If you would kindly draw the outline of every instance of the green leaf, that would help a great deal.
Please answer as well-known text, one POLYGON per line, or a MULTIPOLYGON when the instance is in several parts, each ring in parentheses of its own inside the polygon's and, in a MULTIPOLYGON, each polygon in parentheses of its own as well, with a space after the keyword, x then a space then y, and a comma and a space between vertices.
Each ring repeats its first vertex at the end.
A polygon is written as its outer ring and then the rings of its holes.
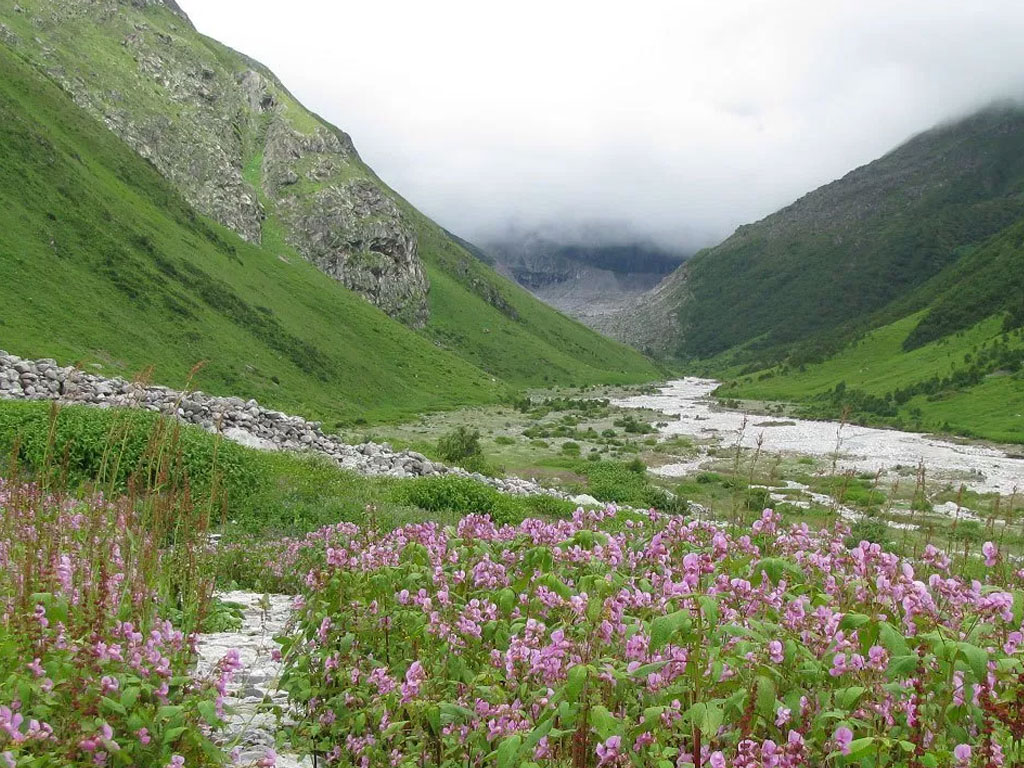
POLYGON ((636 678, 644 679, 652 673, 660 671, 663 668, 670 662, 667 661, 659 661, 643 665, 639 667, 630 674, 636 678))
POLYGON ((649 648, 652 652, 661 649, 675 633, 689 630, 692 626, 693 621, 689 611, 684 609, 655 618, 651 624, 649 648))
POLYGON ((140 693, 140 688, 135 685, 124 690, 121 695, 120 700, 121 705, 127 709, 132 709, 135 705, 140 693))
POLYGON ((524 745, 527 752, 531 752, 541 739, 548 735, 551 731, 555 721, 555 717, 549 717, 535 727, 530 733, 524 745))
POLYGON ((849 711, 854 710, 859 700, 866 692, 866 688, 859 686, 854 686, 836 691, 835 696, 835 700, 838 706, 844 710, 849 711))
POLYGON ((184 726, 171 728, 164 732, 162 742, 165 746, 174 743, 177 738, 188 729, 184 726))
POLYGON ((102 705, 108 710, 126 717, 127 713, 126 707, 119 702, 111 699, 105 696, 101 698, 102 705))
POLYGON ((722 700, 713 700, 706 702, 697 702, 687 710, 685 717, 690 724, 700 730, 702 734, 710 738, 716 734, 724 721, 724 712, 722 700))
POLYGON ((894 626, 887 622, 879 622, 879 643, 893 656, 904 656, 910 654, 910 648, 905 638, 894 626))
POLYGON ((439 706, 433 705, 428 707, 425 712, 425 715, 428 725, 435 736, 441 736, 441 727, 440 710, 439 706))
POLYGON ((575 702, 580 697, 588 676, 588 669, 586 665, 577 665, 572 667, 568 670, 566 683, 564 687, 565 696, 565 700, 569 702, 575 702))
POLYGON ((503 615, 511 614, 515 607, 517 602, 515 593, 512 589, 504 588, 498 593, 496 602, 500 609, 503 615))
POLYGON ((214 702, 209 700, 204 700, 199 702, 198 707, 199 712, 207 723, 211 726, 216 726, 220 719, 217 714, 214 702))
POLYGON ((770 722, 774 721, 776 710, 776 706, 777 692, 775 683, 769 678, 761 674, 756 680, 755 709, 757 713, 770 722))
POLYGON ((565 600, 570 599, 572 593, 568 586, 555 575, 552 573, 545 573, 537 582, 536 584, 544 586, 565 600))
POLYGON ((708 595, 700 595, 697 600, 705 620, 704 623, 712 627, 717 626, 719 618, 719 610, 717 601, 712 597, 708 595))
POLYGON ((974 645, 961 641, 958 645, 960 654, 970 667, 977 681, 981 682, 986 679, 988 670, 988 663, 989 657, 987 652, 983 649, 974 645))
POLYGON ((497 768, 515 768, 522 743, 522 738, 520 734, 516 734, 503 740, 497 750, 497 768))
POLYGON ((851 742, 849 746, 849 753, 846 757, 850 760, 855 760, 866 756, 871 750, 875 743, 875 737, 863 737, 865 738, 856 739, 851 742))
POLYGON ((901 656, 893 656, 890 660, 887 670, 887 675, 891 678, 899 678, 906 677, 913 674, 917 670, 920 660, 916 654, 910 654, 901 656))
POLYGON ((850 613, 845 615, 840 622, 839 629, 846 631, 857 629, 871 621, 870 617, 866 615, 858 613, 850 613))
POLYGON ((767 575, 769 579, 773 584, 777 584, 785 575, 802 576, 802 572, 798 566, 790 561, 782 558, 774 557, 769 558, 764 558, 753 565, 751 576, 751 582, 757 582, 762 573, 767 575))
POLYGON ((602 740, 606 740, 620 731, 620 725, 618 720, 605 706, 597 705, 590 710, 590 716, 589 723, 602 740))

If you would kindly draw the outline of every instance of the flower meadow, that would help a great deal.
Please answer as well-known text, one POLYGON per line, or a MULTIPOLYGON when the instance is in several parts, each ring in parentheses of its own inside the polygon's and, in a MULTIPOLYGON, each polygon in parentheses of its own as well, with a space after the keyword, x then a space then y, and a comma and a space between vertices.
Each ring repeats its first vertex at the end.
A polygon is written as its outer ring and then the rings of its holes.
POLYGON ((195 631, 209 605, 213 586, 201 573, 203 514, 172 493, 155 494, 145 503, 125 497, 109 500, 99 493, 80 498, 64 497, 34 485, 0 480, 0 768, 47 766, 127 766, 169 768, 223 764, 225 754, 209 739, 223 718, 223 695, 239 665, 237 655, 228 655, 209 678, 194 676, 195 631))
POLYGON ((800 525, 785 527, 770 509, 745 530, 651 512, 642 514, 609 508, 554 522, 534 519, 498 528, 488 517, 468 515, 454 528, 424 522, 384 533, 341 524, 317 533, 323 564, 309 570, 303 595, 297 599, 296 631, 279 639, 287 668, 282 680, 299 717, 290 734, 294 745, 336 766, 512 766, 778 768, 798 766, 912 766, 974 768, 1021 765, 1024 733, 1024 595, 1014 587, 1021 582, 991 542, 984 547, 984 562, 955 561, 932 545, 911 561, 866 542, 850 549, 844 523, 822 532, 800 525))

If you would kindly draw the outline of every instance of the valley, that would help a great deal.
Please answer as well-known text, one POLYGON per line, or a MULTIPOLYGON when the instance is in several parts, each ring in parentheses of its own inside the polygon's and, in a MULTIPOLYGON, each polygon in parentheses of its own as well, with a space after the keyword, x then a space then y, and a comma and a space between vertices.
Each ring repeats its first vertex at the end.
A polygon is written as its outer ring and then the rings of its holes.
MULTIPOLYGON (((687 8, 686 36, 648 8, 591 8, 568 23, 553 6, 533 28, 512 35, 521 13, 411 6, 380 23, 378 4, 246 7, 231 18, 230 35, 277 19, 257 48, 286 62, 291 22, 304 25, 292 84, 194 24, 223 7, 176 0, 0 0, 0 768, 1011 768, 1024 762, 1024 101, 971 98, 969 111, 920 109, 914 136, 885 151, 852 135, 867 91, 876 111, 896 66, 859 83, 860 107, 820 112, 851 85, 836 77, 825 99, 794 73, 837 74, 819 47, 807 61, 766 56, 784 33, 750 11, 700 27, 722 7, 687 8), (502 62, 499 30, 517 38, 512 73, 488 69, 502 62), (825 184, 820 169, 860 164, 825 184), (817 187, 778 207, 799 183, 817 187), (522 114, 536 90, 542 110, 522 114)), ((910 60, 937 39, 930 29, 899 49, 910 60)), ((943 61, 980 46, 959 30, 943 61)), ((872 10, 872 36, 894 10, 872 10)))

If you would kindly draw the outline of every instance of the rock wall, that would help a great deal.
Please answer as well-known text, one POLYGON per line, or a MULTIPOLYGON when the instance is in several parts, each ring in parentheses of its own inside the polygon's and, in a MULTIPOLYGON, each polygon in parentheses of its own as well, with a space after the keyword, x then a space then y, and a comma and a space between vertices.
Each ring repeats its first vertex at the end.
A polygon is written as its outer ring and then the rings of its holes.
POLYGON ((356 445, 347 444, 336 436, 324 434, 319 423, 266 408, 254 400, 209 395, 200 391, 186 392, 114 378, 109 379, 73 368, 60 366, 52 359, 26 360, 0 350, 0 399, 46 400, 99 407, 131 407, 169 415, 252 448, 267 450, 311 451, 327 456, 343 468, 365 475, 405 478, 449 474, 472 478, 505 493, 516 495, 547 494, 566 500, 569 496, 520 478, 492 478, 434 462, 421 454, 410 451, 394 451, 388 444, 367 443, 356 445))

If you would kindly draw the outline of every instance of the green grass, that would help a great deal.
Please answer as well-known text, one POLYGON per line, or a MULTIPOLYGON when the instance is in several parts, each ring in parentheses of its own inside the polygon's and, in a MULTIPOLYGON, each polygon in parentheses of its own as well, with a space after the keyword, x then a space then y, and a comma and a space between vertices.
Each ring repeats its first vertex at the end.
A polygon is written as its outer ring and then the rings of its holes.
MULTIPOLYGON (((970 328, 907 351, 903 343, 925 315, 920 311, 869 333, 823 362, 796 367, 784 366, 736 378, 718 392, 723 398, 810 403, 825 415, 837 416, 844 402, 835 403, 826 396, 842 381, 846 388, 882 399, 898 390, 926 384, 931 380, 947 378, 959 371, 968 370, 998 343, 1011 353, 1024 350, 1024 336, 1018 331, 1005 333, 1002 316, 991 317, 970 328)), ((1018 372, 987 371, 981 381, 960 387, 952 385, 909 397, 890 418, 854 411, 852 417, 886 424, 949 432, 1007 442, 1024 442, 1024 380, 1018 372)))
POLYGON ((71 488, 94 483, 120 494, 152 475, 154 467, 167 465, 167 455, 173 456, 171 477, 163 481, 189 485, 194 494, 219 497, 228 536, 256 534, 262 536, 297 535, 340 522, 375 523, 387 528, 424 519, 454 520, 469 512, 490 513, 498 522, 516 522, 530 515, 566 516, 576 507, 549 496, 512 497, 471 479, 450 476, 409 479, 364 476, 342 469, 321 455, 258 451, 235 444, 192 425, 184 425, 145 411, 71 406, 57 408, 46 402, 0 401, 0 465, 15 463, 23 471, 36 476, 54 476, 71 488))
MULTIPOLYGON (((0 348, 27 357, 53 357, 65 364, 81 362, 106 374, 130 376, 149 367, 156 382, 181 387, 195 363, 205 361, 193 384, 214 394, 254 397, 268 405, 336 425, 397 420, 419 412, 498 401, 517 388, 544 381, 568 383, 638 381, 655 379, 660 371, 636 352, 603 338, 545 306, 477 262, 414 209, 408 208, 434 288, 429 298, 433 318, 426 329, 417 332, 394 321, 305 261, 289 244, 281 223, 270 209, 261 245, 247 244, 230 231, 195 213, 160 173, 82 110, 32 64, 49 66, 34 39, 42 39, 68 71, 83 72, 106 89, 95 96, 102 101, 114 89, 123 95, 117 106, 142 120, 159 119, 186 126, 201 123, 202 112, 190 102, 177 101, 153 78, 145 75, 122 41, 136 20, 148 24, 147 39, 165 33, 174 43, 159 55, 182 57, 232 83, 236 73, 259 65, 191 30, 165 8, 129 9, 101 20, 73 14, 62 23, 51 22, 49 3, 26 0, 24 14, 4 14, 4 22, 21 40, 16 51, 0 47, 0 348)), ((241 125, 245 180, 261 191, 261 163, 256 138, 266 125, 241 125)), ((291 125, 305 134, 325 125, 273 82, 291 125)), ((346 172, 379 181, 355 156, 346 172)))

